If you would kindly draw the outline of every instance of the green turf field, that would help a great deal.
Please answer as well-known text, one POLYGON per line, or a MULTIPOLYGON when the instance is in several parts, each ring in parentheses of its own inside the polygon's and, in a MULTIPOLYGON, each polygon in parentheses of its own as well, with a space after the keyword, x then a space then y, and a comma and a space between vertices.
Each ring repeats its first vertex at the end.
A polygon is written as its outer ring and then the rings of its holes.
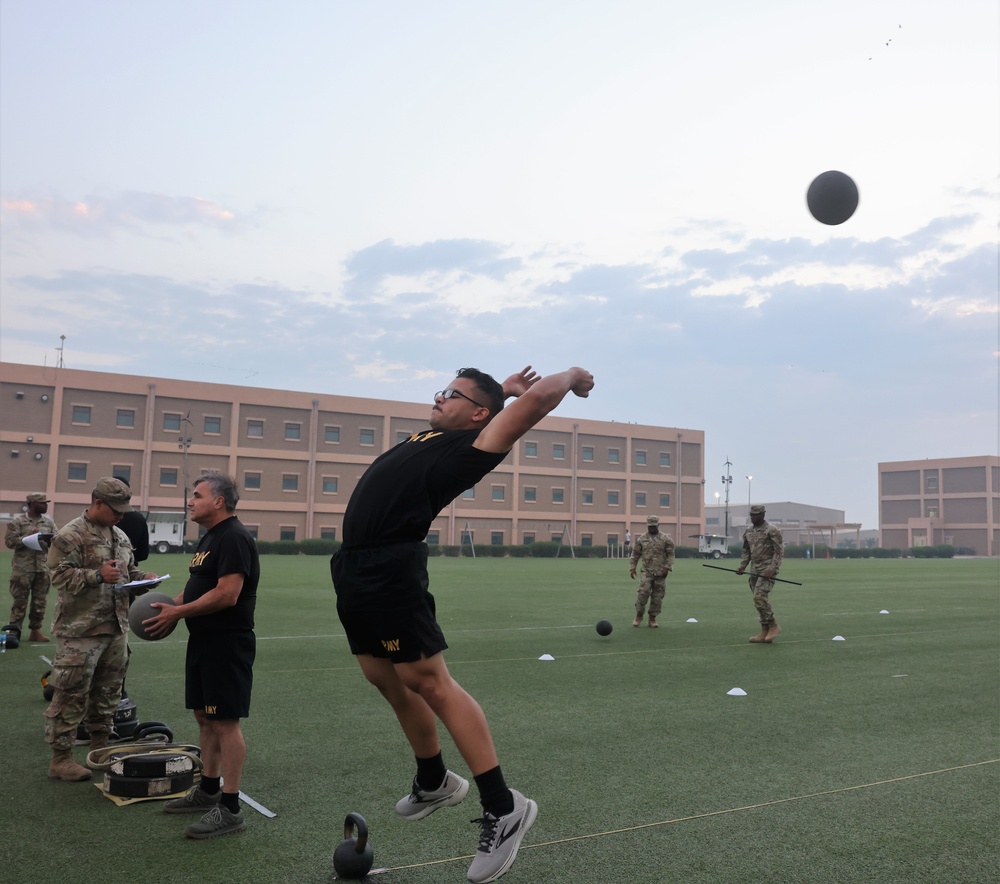
MULTIPOLYGON (((506 881, 554 884, 589 882, 997 882, 1000 865, 1000 563, 985 559, 788 561, 780 575, 805 586, 779 586, 771 596, 783 633, 773 646, 746 643, 758 627, 745 578, 704 568, 698 560, 680 560, 669 582, 661 629, 632 628, 634 585, 623 560, 431 559, 431 575, 452 672, 486 709, 508 781, 539 802, 539 817, 506 881), (601 639, 593 626, 601 617, 613 620, 614 633, 601 639)), ((278 816, 270 819, 249 808, 246 832, 206 842, 192 842, 180 834, 188 819, 164 815, 156 801, 118 809, 91 785, 47 780, 40 677, 56 645, 25 645, 0 657, 0 704, 7 775, 3 817, 6 869, 16 881, 98 880, 104 882, 332 882, 331 858, 348 812, 360 812, 369 823, 379 881, 415 884, 463 881, 478 834, 475 790, 463 805, 412 824, 396 819, 392 806, 407 790, 414 770, 407 746, 386 704, 361 678, 336 617, 325 557, 264 557, 257 615, 258 653, 252 717, 243 724, 250 750, 242 790, 278 816)), ((184 628, 159 644, 134 640, 128 688, 141 718, 165 720, 185 742, 198 735, 182 697, 184 628)), ((187 562, 183 556, 154 556, 146 565, 175 576, 165 591, 180 590, 187 562)), ((445 736, 445 763, 468 777, 464 764, 445 736)), ((11 556, 0 556, 0 579, 6 587, 11 556)))

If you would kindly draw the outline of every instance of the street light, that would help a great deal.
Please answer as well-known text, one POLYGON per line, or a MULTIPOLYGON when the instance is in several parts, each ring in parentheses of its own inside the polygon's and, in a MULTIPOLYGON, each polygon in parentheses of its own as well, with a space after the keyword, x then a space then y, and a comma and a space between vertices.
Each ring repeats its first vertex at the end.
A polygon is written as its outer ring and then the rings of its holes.
POLYGON ((718 511, 720 507, 720 499, 721 497, 720 492, 714 492, 714 496, 716 501, 717 512, 716 513, 716 519, 718 522, 718 511))
POLYGON ((747 475, 746 478, 748 481, 748 507, 752 505, 752 496, 751 492, 753 475, 747 475))

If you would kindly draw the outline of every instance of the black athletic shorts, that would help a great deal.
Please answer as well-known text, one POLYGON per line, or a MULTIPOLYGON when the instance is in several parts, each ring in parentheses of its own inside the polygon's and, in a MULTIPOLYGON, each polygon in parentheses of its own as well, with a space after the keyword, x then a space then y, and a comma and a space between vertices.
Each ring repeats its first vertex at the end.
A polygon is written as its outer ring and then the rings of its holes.
POLYGON ((245 718, 249 716, 255 654, 255 634, 248 630, 189 634, 186 657, 186 680, 185 703, 187 709, 203 710, 207 718, 220 720, 245 718))
POLYGON ((331 559, 331 572, 337 595, 337 611, 346 633, 352 653, 390 659, 394 663, 411 662, 439 653, 448 647, 437 621, 434 598, 428 590, 427 547, 425 543, 400 543, 382 547, 339 550, 331 559))

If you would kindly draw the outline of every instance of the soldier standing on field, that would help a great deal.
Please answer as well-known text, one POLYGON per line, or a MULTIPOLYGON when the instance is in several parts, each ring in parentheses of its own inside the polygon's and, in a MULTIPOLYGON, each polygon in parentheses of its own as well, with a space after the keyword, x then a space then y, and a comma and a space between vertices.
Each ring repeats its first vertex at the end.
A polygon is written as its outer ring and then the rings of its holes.
POLYGON ((108 477, 98 480, 87 511, 66 525, 53 539, 48 556, 53 584, 58 592, 53 629, 58 645, 49 682, 54 688, 53 698, 45 713, 45 739, 54 754, 49 769, 49 777, 69 782, 91 779, 91 771, 75 762, 72 752, 78 725, 83 721, 90 736, 90 751, 108 746, 128 661, 127 641, 129 592, 123 585, 130 581, 156 578, 135 568, 132 548, 125 534, 116 525, 130 506, 131 492, 120 480, 108 477))
POLYGON ((47 642, 51 640, 40 631, 43 624, 50 582, 50 575, 45 552, 35 550, 24 545, 23 538, 36 533, 55 534, 58 530, 53 520, 46 515, 50 501, 45 493, 29 493, 26 498, 27 511, 17 516, 8 523, 5 536, 5 545, 13 551, 10 588, 13 601, 9 623, 20 631, 27 613, 30 631, 29 640, 33 642, 47 642))
POLYGON ((743 574, 749 564, 751 568, 749 583, 761 625, 760 633, 749 638, 750 643, 771 643, 781 630, 775 619, 769 599, 769 595, 783 558, 783 538, 779 529, 765 521, 765 506, 754 505, 750 507, 751 526, 743 533, 743 554, 737 574, 743 574))
POLYGON ((658 527, 659 519, 656 515, 647 517, 647 531, 635 541, 630 558, 630 575, 632 579, 636 578, 637 565, 641 557, 643 569, 635 605, 636 615, 632 627, 640 626, 648 601, 649 607, 648 627, 658 628, 657 618, 662 609, 666 579, 675 562, 675 544, 669 535, 660 533, 658 527))

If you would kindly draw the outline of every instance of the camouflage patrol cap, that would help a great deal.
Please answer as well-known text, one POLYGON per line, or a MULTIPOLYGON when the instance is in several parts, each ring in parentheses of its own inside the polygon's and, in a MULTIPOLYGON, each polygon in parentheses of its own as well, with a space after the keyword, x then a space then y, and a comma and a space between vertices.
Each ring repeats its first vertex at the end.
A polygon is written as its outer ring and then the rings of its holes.
POLYGON ((765 507, 762 505, 752 505, 749 511, 751 515, 761 515, 765 514, 765 507))
POLYGON ((50 500, 45 493, 36 492, 27 494, 26 501, 29 503, 48 503, 50 500))
POLYGON ((118 513, 130 512, 132 508, 129 503, 131 496, 131 491, 119 478, 105 477, 98 481, 93 493, 94 497, 103 501, 118 513))
POLYGON ((647 517, 646 522, 647 525, 658 525, 659 521, 659 516, 652 515, 647 517))

